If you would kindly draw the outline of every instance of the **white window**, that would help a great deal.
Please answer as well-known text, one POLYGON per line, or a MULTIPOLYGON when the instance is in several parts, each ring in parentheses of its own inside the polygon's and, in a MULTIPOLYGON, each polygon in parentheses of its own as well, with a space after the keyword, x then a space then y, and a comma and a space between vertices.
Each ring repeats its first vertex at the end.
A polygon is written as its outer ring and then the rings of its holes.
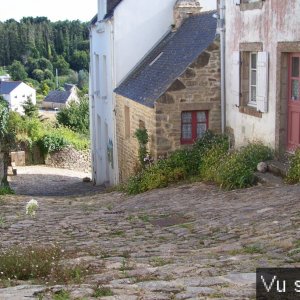
POLYGON ((107 62, 106 55, 103 55, 102 66, 102 76, 101 80, 102 84, 102 89, 101 91, 102 99, 107 99, 107 87, 108 81, 107 76, 107 62))
POLYGON ((249 105, 254 106, 256 106, 257 92, 257 53, 255 52, 251 52, 250 55, 250 61, 249 68, 250 72, 249 77, 249 105))
POLYGON ((96 96, 100 96, 100 66, 99 55, 95 54, 95 92, 96 96))

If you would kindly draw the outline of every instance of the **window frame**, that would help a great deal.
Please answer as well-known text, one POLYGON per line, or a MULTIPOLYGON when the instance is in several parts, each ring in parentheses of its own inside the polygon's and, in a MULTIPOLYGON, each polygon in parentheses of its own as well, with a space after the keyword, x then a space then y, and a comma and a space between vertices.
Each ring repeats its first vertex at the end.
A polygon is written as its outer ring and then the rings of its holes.
POLYGON ((209 128, 209 111, 207 110, 195 110, 191 111, 182 111, 181 114, 181 136, 180 141, 182 145, 187 144, 192 144, 199 138, 197 135, 197 125, 200 124, 205 124, 206 126, 206 132, 209 128), (183 125, 186 124, 190 124, 193 126, 191 127, 192 133, 192 137, 189 139, 185 139, 182 137, 183 131, 183 125), (191 113, 192 115, 191 122, 186 122, 184 123, 182 118, 183 114, 184 113, 191 113), (197 113, 199 112, 203 112, 205 113, 206 121, 199 122, 197 118, 197 113))
POLYGON ((249 92, 248 105, 252 107, 256 107, 257 105, 257 81, 258 79, 257 74, 258 76, 257 66, 258 52, 250 52, 249 55, 249 92), (255 68, 252 68, 252 55, 255 55, 256 57, 256 61, 255 68), (256 84, 253 84, 252 79, 252 72, 254 71, 256 72, 255 83, 256 84), (256 101, 252 100, 252 88, 255 87, 255 100, 256 101))

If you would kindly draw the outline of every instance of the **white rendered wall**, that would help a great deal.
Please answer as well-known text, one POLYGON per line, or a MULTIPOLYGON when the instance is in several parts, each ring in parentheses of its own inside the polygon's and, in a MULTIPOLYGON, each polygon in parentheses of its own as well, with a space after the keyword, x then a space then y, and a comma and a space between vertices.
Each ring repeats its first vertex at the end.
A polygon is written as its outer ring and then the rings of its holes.
POLYGON ((28 97, 31 97, 33 104, 36 104, 36 92, 34 89, 27 85, 23 83, 22 83, 14 89, 6 99, 7 101, 8 99, 9 105, 11 110, 19 112, 20 114, 24 114, 24 110, 22 106, 23 105, 26 100, 27 102, 28 97))
POLYGON ((92 28, 91 47, 91 75, 90 89, 91 122, 92 150, 93 160, 94 164, 93 169, 93 179, 97 184, 101 184, 105 183, 114 184, 118 183, 118 172, 115 135, 114 105, 113 90, 115 86, 113 76, 113 48, 112 25, 110 21, 105 21, 107 22, 98 23, 92 28), (106 56, 107 74, 107 86, 105 95, 103 85, 105 80, 101 76, 103 73, 103 57, 106 56), (108 149, 111 149, 112 145, 112 161, 108 161, 108 149), (100 76, 100 82, 97 82, 97 71, 100 76), (99 59, 99 66, 96 62, 96 55, 99 59))
POLYGON ((240 11, 240 7, 234 4, 233 0, 226 0, 226 104, 226 125, 232 128, 234 131, 236 146, 238 147, 243 145, 250 141, 260 140, 274 148, 275 144, 276 97, 276 93, 279 88, 276 82, 280 66, 277 66, 277 46, 278 42, 294 41, 300 41, 300 1, 294 0, 281 0, 263 1, 263 9, 259 9, 244 11, 240 11), (232 80, 231 74, 233 55, 233 51, 239 51, 239 43, 250 43, 252 42, 263 42, 263 51, 269 52, 269 95, 268 100, 269 108, 267 113, 263 113, 261 118, 256 117, 245 114, 239 112, 239 108, 235 106, 234 97, 231 86, 235 84, 232 80))
POLYGON ((150 50, 168 31, 173 22, 173 8, 177 0, 123 0, 116 9, 114 13, 114 37, 116 68, 116 79, 117 85, 150 50))

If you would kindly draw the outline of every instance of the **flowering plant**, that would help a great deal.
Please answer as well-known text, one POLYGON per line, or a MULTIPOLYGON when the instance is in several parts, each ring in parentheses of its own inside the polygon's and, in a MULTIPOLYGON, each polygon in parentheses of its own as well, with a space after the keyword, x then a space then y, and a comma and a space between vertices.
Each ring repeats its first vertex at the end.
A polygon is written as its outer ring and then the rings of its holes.
POLYGON ((34 217, 36 214, 36 212, 39 206, 37 200, 33 199, 31 199, 26 205, 26 214, 32 216, 30 217, 34 217))

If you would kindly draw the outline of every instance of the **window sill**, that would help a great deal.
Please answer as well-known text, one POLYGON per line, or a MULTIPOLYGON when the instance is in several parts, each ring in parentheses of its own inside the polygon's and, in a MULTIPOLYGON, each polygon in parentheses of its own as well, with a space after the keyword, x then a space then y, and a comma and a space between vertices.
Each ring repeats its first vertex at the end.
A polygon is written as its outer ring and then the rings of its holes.
POLYGON ((245 114, 256 117, 261 118, 262 118, 262 113, 256 110, 256 108, 249 106, 240 106, 239 108, 239 112, 245 114))
POLYGON ((260 1, 251 3, 241 3, 240 6, 240 10, 243 11, 258 9, 262 9, 263 5, 263 0, 260 1))

